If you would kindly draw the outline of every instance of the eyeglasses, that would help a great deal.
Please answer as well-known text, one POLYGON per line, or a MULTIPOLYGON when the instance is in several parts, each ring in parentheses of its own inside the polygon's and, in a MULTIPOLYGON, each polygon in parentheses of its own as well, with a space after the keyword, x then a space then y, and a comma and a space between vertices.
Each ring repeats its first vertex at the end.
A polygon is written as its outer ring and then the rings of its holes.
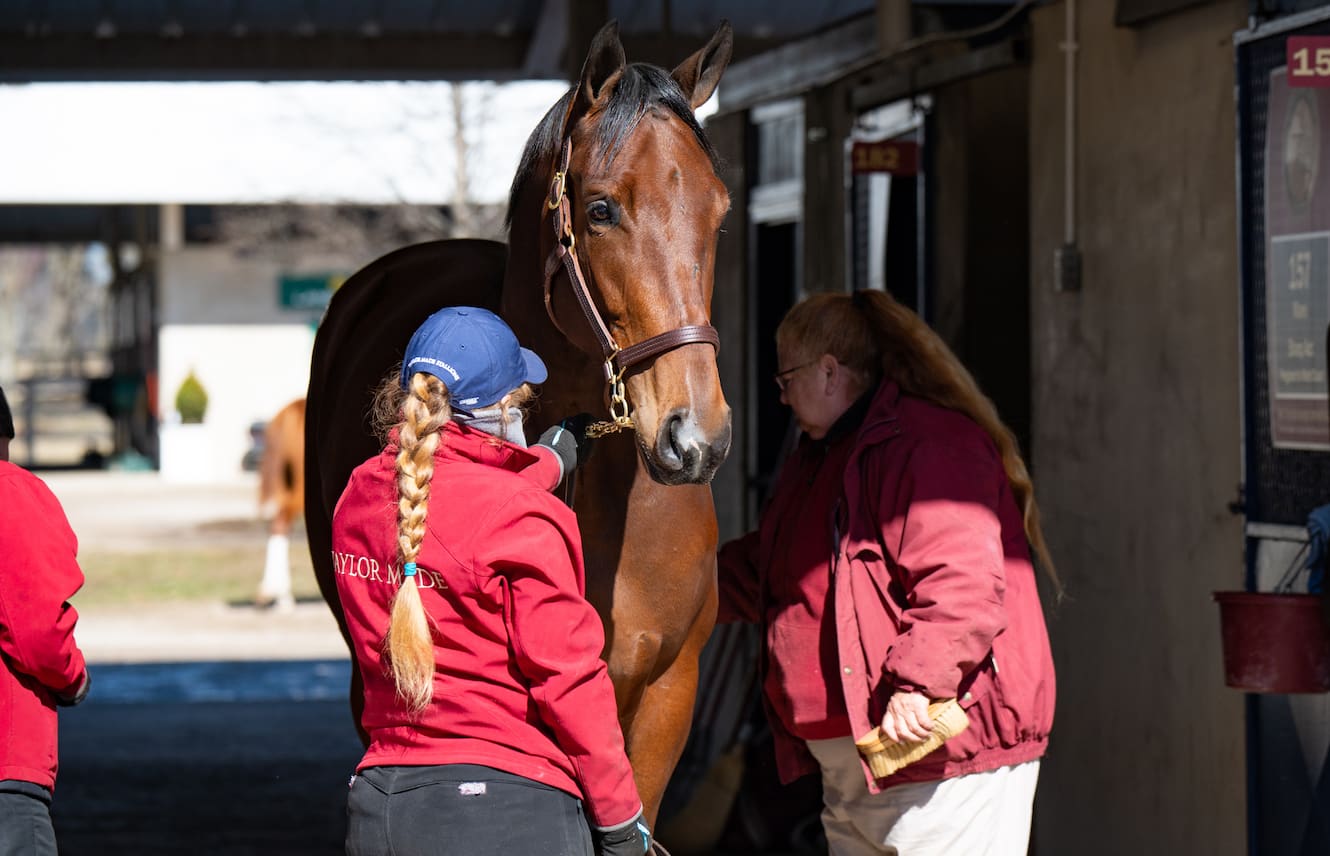
POLYGON ((781 392, 786 391, 789 381, 789 376, 800 369, 805 368, 814 364, 817 360, 813 360, 788 369, 777 372, 773 375, 773 379, 781 392))

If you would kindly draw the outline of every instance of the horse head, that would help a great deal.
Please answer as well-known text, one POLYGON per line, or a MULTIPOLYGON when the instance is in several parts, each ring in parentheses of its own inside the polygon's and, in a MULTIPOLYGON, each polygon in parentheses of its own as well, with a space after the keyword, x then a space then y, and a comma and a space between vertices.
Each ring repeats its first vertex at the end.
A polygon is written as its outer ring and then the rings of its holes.
POLYGON ((539 206, 539 258, 544 264, 544 298, 549 319, 568 341, 604 364, 601 384, 618 427, 634 429, 641 456, 651 477, 664 484, 706 483, 729 452, 731 413, 722 393, 715 355, 720 341, 709 321, 718 231, 729 206, 728 192, 716 172, 716 157, 693 112, 711 96, 732 52, 732 32, 726 22, 705 46, 669 73, 652 65, 626 63, 616 23, 610 22, 594 38, 579 81, 548 114, 529 140, 510 200, 510 243, 516 244, 518 228, 531 227, 532 187, 545 189, 545 203, 539 206))

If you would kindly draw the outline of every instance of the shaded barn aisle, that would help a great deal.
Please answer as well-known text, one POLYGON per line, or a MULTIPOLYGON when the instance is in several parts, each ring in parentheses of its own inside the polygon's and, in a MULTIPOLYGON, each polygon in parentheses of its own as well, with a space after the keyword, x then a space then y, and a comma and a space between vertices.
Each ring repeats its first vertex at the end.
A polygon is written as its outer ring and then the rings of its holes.
POLYGON ((94 668, 94 693, 83 706, 61 712, 61 768, 52 812, 62 856, 117 856, 127 854, 338 854, 344 852, 346 783, 362 751, 351 724, 344 695, 350 665, 343 661, 292 661, 125 665, 94 668))

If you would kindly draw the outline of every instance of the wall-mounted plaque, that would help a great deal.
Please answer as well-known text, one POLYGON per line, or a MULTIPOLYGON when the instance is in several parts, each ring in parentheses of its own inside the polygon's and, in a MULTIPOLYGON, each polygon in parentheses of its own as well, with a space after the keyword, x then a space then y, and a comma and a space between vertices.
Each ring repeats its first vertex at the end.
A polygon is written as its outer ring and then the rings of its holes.
POLYGON ((1330 89, 1290 87, 1286 67, 1271 72, 1265 160, 1266 198, 1266 305, 1271 434, 1274 447, 1330 450, 1330 422, 1326 346, 1330 308, 1330 193, 1322 164, 1330 118, 1330 89))

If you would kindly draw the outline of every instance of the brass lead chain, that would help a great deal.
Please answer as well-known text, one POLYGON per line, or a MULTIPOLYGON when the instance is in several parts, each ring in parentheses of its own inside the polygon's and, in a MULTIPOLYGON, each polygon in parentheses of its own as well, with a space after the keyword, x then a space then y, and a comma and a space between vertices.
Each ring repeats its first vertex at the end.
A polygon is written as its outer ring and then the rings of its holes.
POLYGON ((630 419, 626 424, 616 422, 602 421, 589 424, 586 430, 586 434, 587 438, 596 439, 634 426, 630 419))
POLYGON ((604 367, 610 394, 610 415, 613 421, 609 422, 604 421, 593 423, 586 430, 587 436, 594 439, 613 433, 633 428, 634 424, 629 412, 629 407, 622 377, 623 369, 615 369, 612 358, 606 360, 604 367))

